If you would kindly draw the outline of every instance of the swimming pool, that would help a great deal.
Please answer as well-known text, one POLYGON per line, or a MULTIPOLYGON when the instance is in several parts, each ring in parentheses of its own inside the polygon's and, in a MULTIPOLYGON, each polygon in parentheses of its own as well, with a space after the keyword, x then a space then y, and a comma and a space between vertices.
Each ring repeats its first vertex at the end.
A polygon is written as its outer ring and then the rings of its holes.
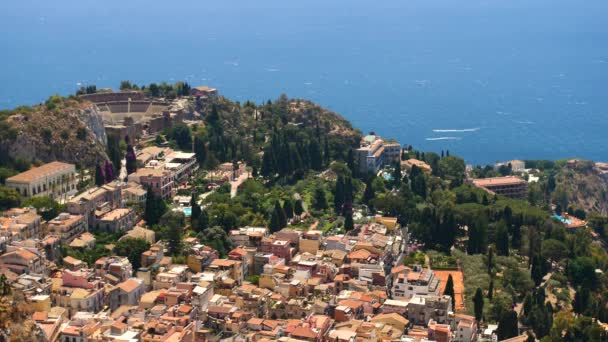
POLYGON ((186 217, 187 216, 191 216, 192 208, 190 207, 184 207, 182 210, 186 217))
POLYGON ((387 181, 391 181, 393 180, 393 176, 392 175, 388 173, 385 173, 382 175, 385 180, 387 181))
POLYGON ((556 214, 555 213, 552 217, 557 219, 563 223, 566 224, 571 224, 572 222, 572 221, 561 216, 556 214))

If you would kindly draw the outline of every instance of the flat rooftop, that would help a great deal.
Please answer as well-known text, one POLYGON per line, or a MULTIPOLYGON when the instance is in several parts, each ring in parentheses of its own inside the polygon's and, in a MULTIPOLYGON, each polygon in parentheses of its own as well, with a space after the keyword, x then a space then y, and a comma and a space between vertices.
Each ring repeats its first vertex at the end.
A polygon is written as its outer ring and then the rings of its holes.
POLYGON ((7 178, 6 181, 7 182, 28 183, 45 177, 52 176, 60 172, 66 172, 71 170, 75 170, 75 166, 73 164, 69 164, 55 161, 43 165, 18 174, 12 177, 7 178))
POLYGON ((505 186, 508 185, 517 185, 526 184, 526 181, 520 178, 513 176, 507 176, 505 177, 484 178, 482 179, 473 179, 473 184, 479 187, 505 186))

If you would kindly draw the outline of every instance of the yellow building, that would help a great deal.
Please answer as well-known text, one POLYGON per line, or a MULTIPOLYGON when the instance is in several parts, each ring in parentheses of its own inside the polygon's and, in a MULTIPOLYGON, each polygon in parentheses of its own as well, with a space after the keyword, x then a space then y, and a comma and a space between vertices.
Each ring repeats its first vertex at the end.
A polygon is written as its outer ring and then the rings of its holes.
POLYGON ((375 222, 381 224, 382 224, 387 227, 387 229, 392 231, 398 227, 397 218, 391 217, 384 217, 380 215, 376 215, 375 218, 375 222))

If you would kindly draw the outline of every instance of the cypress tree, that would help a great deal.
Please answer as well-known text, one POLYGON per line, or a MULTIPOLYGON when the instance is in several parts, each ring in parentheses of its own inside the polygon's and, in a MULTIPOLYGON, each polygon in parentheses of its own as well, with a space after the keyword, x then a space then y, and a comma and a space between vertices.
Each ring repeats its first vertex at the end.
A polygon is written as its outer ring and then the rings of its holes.
POLYGON ((573 306, 573 311, 578 314, 584 314, 588 307, 589 307, 590 301, 590 293, 588 288, 586 287, 578 287, 576 291, 573 306))
POLYGON ((314 208, 317 210, 323 210, 327 209, 327 201, 325 191, 322 187, 318 187, 315 189, 314 198, 314 208))
POLYGON ((488 299, 491 300, 493 299, 494 285, 493 278, 491 278, 490 281, 488 289, 488 299))
POLYGON ((498 327, 496 332, 500 341, 514 337, 519 335, 517 314, 515 311, 511 310, 503 315, 499 321, 498 327))
POLYGON ((287 226, 287 217, 282 207, 281 206, 279 201, 277 200, 275 203, 274 212, 276 213, 279 220, 280 229, 287 226))
POLYGON ((372 180, 370 177, 366 183, 365 189, 363 195, 362 202, 368 205, 369 205, 372 200, 374 199, 375 195, 375 193, 372 184, 372 180))
POLYGON ((454 311, 456 310, 455 297, 454 286, 453 279, 451 274, 449 274, 446 284, 446 286, 443 295, 448 295, 451 297, 452 303, 452 310, 454 311))
POLYGON ((354 223, 352 213, 353 212, 349 210, 345 215, 345 219, 344 226, 345 231, 348 232, 354 229, 354 223))
POLYGON ((501 222, 498 227, 496 234, 496 240, 495 245, 496 243, 497 254, 501 256, 508 256, 509 254, 509 238, 507 229, 505 225, 501 222))
POLYGON ((303 200, 299 199, 295 202, 294 209, 294 214, 299 217, 303 214, 304 210, 303 206, 302 201, 303 200))
POLYGON ((104 174, 102 168, 99 164, 97 164, 95 170, 95 183, 97 186, 101 186, 105 183, 105 179, 104 174))
POLYGON ((283 204, 283 210, 287 218, 288 219, 289 219, 293 218, 294 212, 292 202, 290 199, 286 199, 283 204))
POLYGON ((273 233, 278 231, 282 228, 281 225, 280 219, 280 215, 275 208, 272 213, 269 225, 270 232, 273 233))
POLYGON ((342 212, 342 210, 344 202, 344 180, 343 176, 338 176, 338 177, 335 184, 334 191, 334 207, 337 214, 340 215, 342 212))
POLYGON ((481 320, 483 314, 484 298, 481 288, 477 288, 473 299, 474 305, 474 311, 476 320, 479 321, 481 320))
MULTIPOLYGON (((107 149, 108 155, 112 163, 111 164, 113 167, 113 174, 120 175, 121 166, 121 162, 123 158, 121 149, 120 148, 120 141, 116 136, 109 135, 107 139, 107 149)), ((111 179, 115 179, 112 176, 111 179)), ((106 178, 108 178, 107 175, 106 173, 106 178)), ((108 179, 105 180, 109 181, 108 179)))
POLYGON ((323 163, 321 151, 319 144, 316 140, 312 139, 309 143, 309 152, 311 163, 311 168, 314 170, 318 171, 322 170, 323 166, 323 163))
POLYGON ((329 144, 327 137, 324 141, 324 154, 323 152, 324 164, 325 166, 329 166, 331 159, 329 144))
POLYGON ((208 228, 209 226, 209 218, 207 213, 205 209, 201 210, 201 211, 197 221, 197 225, 196 228, 197 232, 201 232, 208 228))
POLYGON ((398 161, 394 163, 394 167, 392 176, 393 178, 393 184, 397 187, 399 187, 401 183, 402 176, 401 171, 401 165, 398 161))
POLYGON ((160 220, 161 216, 166 212, 166 205, 164 201, 152 191, 150 186, 147 191, 147 195, 144 213, 144 218, 149 227, 157 224, 160 220))
POLYGON ((356 176, 357 172, 355 171, 357 171, 355 166, 354 153, 352 148, 350 148, 347 155, 347 160, 346 160, 348 168, 350 169, 353 176, 356 176))
POLYGON ((494 255, 493 249, 491 246, 488 248, 487 257, 487 270, 489 275, 492 276, 493 276, 493 272, 492 271, 494 259, 493 257, 494 255))
POLYGON ((537 255, 533 258, 531 274, 532 278, 534 281, 536 286, 539 286, 542 282, 544 276, 542 263, 543 261, 540 256, 537 255))
POLYGON ((201 208, 198 203, 198 195, 194 192, 191 197, 190 206, 191 204, 191 218, 190 216, 192 228, 193 227, 195 227, 199 218, 201 214, 201 208))

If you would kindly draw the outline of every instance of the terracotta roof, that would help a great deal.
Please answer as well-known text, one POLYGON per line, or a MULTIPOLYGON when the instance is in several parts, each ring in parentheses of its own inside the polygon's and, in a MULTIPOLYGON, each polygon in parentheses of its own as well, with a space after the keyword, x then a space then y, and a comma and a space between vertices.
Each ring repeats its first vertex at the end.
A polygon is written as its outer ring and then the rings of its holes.
POLYGON ((27 260, 33 260, 38 258, 38 255, 28 250, 24 249, 18 249, 18 250, 4 254, 4 256, 14 254, 18 255, 19 257, 24 259, 27 260))
POLYGON ((254 318, 249 319, 247 322, 247 324, 254 325, 261 325, 263 323, 264 319, 254 317, 254 318))
POLYGON ((473 179, 473 184, 479 187, 497 186, 512 185, 524 184, 527 182, 520 178, 513 176, 509 176, 505 177, 498 177, 478 179, 473 179))
POLYGON ((392 313, 384 314, 386 313, 382 313, 375 316, 370 320, 373 322, 378 321, 386 319, 391 319, 396 321, 406 326, 410 323, 409 322, 406 318, 401 315, 397 313, 392 313))
POLYGON ((339 302, 339 305, 346 306, 352 309, 357 309, 363 305, 360 301, 357 300, 347 299, 339 302))
POLYGON ((212 261, 211 265, 213 266, 228 267, 232 266, 237 262, 233 260, 221 259, 216 259, 212 261))
POLYGON ((193 308, 194 307, 187 305, 183 304, 179 307, 178 311, 182 313, 189 313, 193 308))
POLYGON ((132 292, 133 291, 139 287, 141 283, 138 280, 134 279, 129 279, 117 285, 117 287, 121 288, 124 291, 128 293, 132 292))
POLYGON ((218 306, 209 306, 208 311, 210 313, 218 313, 229 314, 232 309, 232 307, 218 306))
POLYGON ((291 334, 292 337, 302 337, 310 339, 313 339, 318 337, 318 335, 313 331, 309 328, 300 326, 300 327, 295 328, 293 332, 291 334))
POLYGON ((373 254, 368 251, 364 249, 360 249, 360 250, 355 251, 348 254, 348 258, 351 259, 366 259, 368 258, 373 254))
POLYGON ((35 321, 45 321, 47 318, 48 317, 46 312, 44 312, 38 311, 33 313, 32 319, 35 321))

